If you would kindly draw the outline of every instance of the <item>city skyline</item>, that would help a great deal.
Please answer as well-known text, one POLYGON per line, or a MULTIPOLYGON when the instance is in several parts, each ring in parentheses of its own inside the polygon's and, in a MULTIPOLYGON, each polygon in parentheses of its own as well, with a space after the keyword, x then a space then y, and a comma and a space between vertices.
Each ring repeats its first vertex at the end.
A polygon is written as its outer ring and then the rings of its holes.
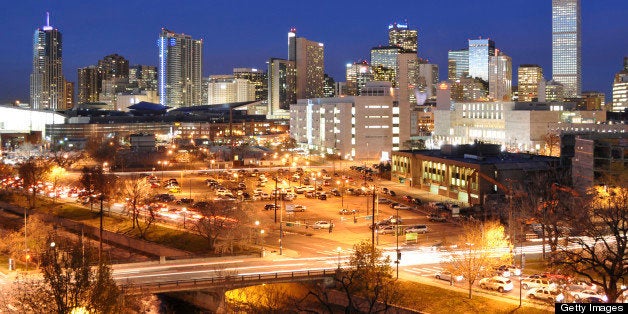
MULTIPOLYGON (((478 6, 455 0, 444 12, 438 4, 406 2, 383 11, 384 3, 365 1, 359 3, 375 12, 388 12, 375 15, 356 15, 346 14, 356 3, 339 4, 328 1, 312 4, 304 4, 291 10, 287 1, 273 1, 271 14, 265 15, 261 4, 242 6, 240 2, 230 3, 206 3, 190 1, 180 8, 159 6, 159 1, 146 6, 141 3, 129 3, 127 7, 119 5, 69 1, 45 5, 29 3, 11 5, 3 14, 0 25, 9 31, 2 37, 11 43, 1 53, 3 70, 0 75, 0 103, 6 103, 18 100, 28 102, 29 76, 32 71, 32 32, 45 23, 46 10, 51 12, 51 24, 63 34, 63 71, 68 81, 76 82, 77 69, 95 64, 106 55, 116 53, 126 58, 132 64, 158 65, 158 56, 155 42, 162 26, 204 40, 203 65, 203 77, 213 74, 227 74, 237 67, 253 67, 266 70, 266 62, 271 58, 286 58, 285 37, 290 28, 295 27, 299 35, 325 44, 325 71, 337 81, 344 81, 345 64, 368 58, 371 48, 388 42, 388 24, 406 21, 410 29, 418 29, 419 56, 439 65, 441 79, 447 78, 447 51, 463 48, 467 40, 481 37, 494 39, 499 48, 512 58, 514 71, 519 65, 532 63, 542 65, 547 80, 551 78, 552 10, 551 1, 529 3, 517 0, 505 5, 486 0, 487 6, 478 6), (488 17, 478 22, 477 14, 488 17)), ((628 13, 628 6, 621 1, 610 0, 603 5, 584 1, 582 7, 583 91, 592 90, 604 92, 609 100, 614 73, 621 69, 623 57, 628 53, 628 23, 620 19, 628 13)))

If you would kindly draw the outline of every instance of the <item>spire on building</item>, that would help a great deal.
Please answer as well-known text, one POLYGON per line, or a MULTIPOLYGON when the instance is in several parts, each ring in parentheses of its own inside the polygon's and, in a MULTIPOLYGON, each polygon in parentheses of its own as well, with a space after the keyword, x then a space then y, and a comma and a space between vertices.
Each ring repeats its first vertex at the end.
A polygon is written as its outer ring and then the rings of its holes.
POLYGON ((53 29, 51 25, 50 27, 50 13, 48 12, 46 12, 46 24, 43 28, 43 30, 51 30, 53 29))

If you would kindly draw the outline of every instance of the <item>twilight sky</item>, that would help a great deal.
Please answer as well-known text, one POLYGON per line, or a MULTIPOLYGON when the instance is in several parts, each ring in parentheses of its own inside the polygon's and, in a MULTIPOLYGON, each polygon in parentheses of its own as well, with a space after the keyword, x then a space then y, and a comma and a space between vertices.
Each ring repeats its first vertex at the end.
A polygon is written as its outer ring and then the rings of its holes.
MULTIPOLYGON (((551 0, 456 0, 442 1, 408 0, 389 1, 375 0, 351 1, 253 0, 180 0, 124 1, 62 0, 54 1, 29 0, 6 2, 0 15, 1 40, 5 43, 0 51, 0 104, 18 100, 29 102, 29 76, 32 69, 32 39, 34 30, 44 24, 46 11, 51 11, 51 24, 63 33, 64 73, 68 80, 76 82, 77 68, 95 64, 107 54, 118 53, 134 64, 158 65, 156 40, 162 27, 204 39, 203 74, 229 74, 234 67, 266 68, 265 61, 271 57, 287 58, 287 33, 291 27, 297 27, 297 36, 325 43, 325 70, 337 81, 344 81, 345 63, 369 58, 370 47, 387 44, 387 25, 395 21, 407 21, 410 27, 419 30, 419 56, 439 65, 441 81, 446 79, 447 51, 466 47, 468 38, 488 37, 494 40, 497 47, 513 58, 513 84, 516 84, 516 69, 519 64, 540 64, 547 80, 551 74, 551 0)), ((604 91, 609 99, 613 75, 621 69, 623 57, 628 55, 628 2, 624 0, 582 0, 583 49, 583 90, 604 91)))

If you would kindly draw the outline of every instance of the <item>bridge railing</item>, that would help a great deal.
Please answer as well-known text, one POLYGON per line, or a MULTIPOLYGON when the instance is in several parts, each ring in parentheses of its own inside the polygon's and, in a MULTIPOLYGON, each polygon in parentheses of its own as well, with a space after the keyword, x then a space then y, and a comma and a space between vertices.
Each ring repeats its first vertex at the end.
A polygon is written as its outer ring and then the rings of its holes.
POLYGON ((215 286, 231 284, 234 285, 247 285, 247 283, 253 283, 265 281, 271 281, 300 280, 310 278, 317 278, 331 276, 335 274, 338 268, 328 268, 330 269, 295 271, 287 271, 281 272, 252 274, 240 275, 238 274, 197 279, 172 280, 155 282, 143 283, 129 281, 127 283, 124 278, 118 280, 120 288, 124 290, 161 290, 182 290, 188 288, 193 288, 199 286, 215 286))

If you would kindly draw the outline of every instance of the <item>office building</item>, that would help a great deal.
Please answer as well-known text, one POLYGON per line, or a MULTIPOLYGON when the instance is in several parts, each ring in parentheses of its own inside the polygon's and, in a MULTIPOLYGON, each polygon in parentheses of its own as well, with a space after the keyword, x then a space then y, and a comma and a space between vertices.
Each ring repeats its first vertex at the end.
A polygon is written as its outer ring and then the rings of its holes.
POLYGON ((370 53, 371 59, 371 65, 373 73, 373 81, 387 81, 392 83, 394 88, 396 87, 397 65, 397 57, 401 51, 401 48, 394 46, 381 46, 372 48, 370 53))
POLYGON ((625 112, 628 107, 628 57, 624 57, 624 69, 616 74, 614 78, 612 92, 612 112, 625 112))
POLYGON ((551 80, 545 83, 545 101, 548 102, 561 102, 565 99, 564 92, 564 85, 554 80, 551 80))
POLYGON ((162 28, 158 41, 159 55, 159 86, 160 104, 176 108, 201 104, 202 68, 202 48, 203 44, 202 40, 197 40, 188 35, 175 33, 169 30, 162 28))
POLYGON ((207 105, 255 101, 255 84, 247 79, 237 78, 231 75, 214 75, 209 77, 208 84, 208 98, 207 105))
POLYGON ((367 82, 373 81, 373 75, 371 67, 367 61, 361 61, 346 65, 346 95, 357 96, 361 94, 361 89, 365 86, 367 82))
POLYGON ((297 99, 296 94, 296 75, 297 77, 295 62, 283 59, 271 58, 268 63, 268 105, 267 116, 275 118, 280 116, 287 117, 290 105, 296 103, 297 99))
POLYGON ((250 81, 255 87, 255 100, 261 101, 268 99, 268 79, 266 71, 254 68, 233 68, 233 74, 234 78, 239 79, 245 79, 250 81))
POLYGON ((353 158, 366 159, 388 160, 392 151, 399 150, 399 144, 409 140, 409 132, 401 135, 399 126, 400 110, 398 103, 391 93, 391 84, 387 82, 370 82, 365 85, 363 96, 349 96, 329 98, 305 99, 299 99, 297 103, 290 106, 290 136, 296 140, 297 145, 309 149, 328 154, 338 155, 345 159, 353 158))
POLYGON ((77 102, 78 104, 91 103, 97 102, 99 95, 101 83, 98 68, 94 65, 78 69, 78 97, 77 102))
POLYGON ((454 79, 465 77, 469 75, 469 49, 462 49, 460 50, 453 50, 448 52, 448 79, 451 80, 456 80, 454 79))
POLYGON ((581 27, 581 0, 552 0, 552 79, 557 82, 561 83, 564 87, 564 97, 577 97, 581 94, 582 76, 581 40, 582 36, 581 27))
POLYGON ((451 99, 457 101, 484 101, 488 100, 488 95, 489 89, 488 82, 484 81, 479 78, 464 77, 451 81, 450 80, 451 92, 451 99))
POLYGON ((542 86, 542 82, 544 81, 543 73, 543 69, 539 65, 531 64, 521 64, 518 69, 518 101, 524 102, 539 101, 539 95, 545 92, 540 90, 542 86))
POLYGON ((117 54, 113 54, 104 57, 103 59, 98 61, 98 68, 100 72, 102 80, 125 78, 129 78, 129 61, 124 58, 124 57, 117 54))
POLYGON ((489 59, 491 56, 495 56, 495 44, 492 40, 479 38, 480 39, 471 39, 468 41, 469 45, 469 57, 468 61, 469 71, 469 76, 473 78, 479 78, 487 82, 489 81, 489 59))
POLYGON ((425 92, 428 99, 435 99, 436 95, 436 88, 439 81, 439 72, 438 65, 419 61, 418 68, 418 88, 420 92, 425 92))
POLYGON ((496 50, 495 56, 489 56, 489 98, 500 101, 510 101, 512 97, 512 61, 510 57, 498 50, 496 50))
POLYGON ((324 46, 322 43, 311 41, 301 37, 297 37, 295 29, 291 29, 288 35, 288 60, 295 63, 296 71, 296 95, 297 99, 314 98, 323 97, 324 75, 324 46))
POLYGON ((417 54, 418 50, 418 31, 416 30, 409 29, 407 23, 403 24, 399 23, 393 23, 388 26, 389 32, 389 46, 394 46, 399 47, 408 52, 412 52, 417 54))
POLYGON ((74 107, 75 102, 74 96, 75 86, 74 82, 65 81, 64 92, 64 96, 65 102, 63 110, 64 109, 70 109, 74 107))
POLYGON ((579 187, 585 190, 596 185, 605 185, 611 183, 625 187, 628 183, 626 175, 628 172, 628 141, 625 134, 617 133, 606 133, 588 132, 584 134, 575 134, 575 145, 574 156, 572 160, 572 173, 573 181, 579 187))
POLYGON ((335 81, 332 77, 325 73, 324 78, 324 97, 326 98, 335 96, 335 81))
POLYGON ((592 91, 585 91, 581 94, 582 98, 579 102, 578 107, 579 110, 605 110, 605 94, 600 92, 592 91))
POLYGON ((128 74, 129 87, 127 88, 133 89, 137 89, 141 91, 158 91, 158 74, 157 67, 153 66, 145 65, 135 65, 129 67, 129 76, 128 74))
POLYGON ((49 13, 47 13, 46 21, 46 25, 35 30, 33 41, 33 70, 30 76, 30 104, 32 109, 41 109, 60 110, 64 109, 66 103, 64 90, 65 86, 65 79, 62 70, 62 35, 60 31, 50 25, 49 13))
MULTIPOLYGON (((510 186, 513 181, 524 185, 532 178, 534 173, 542 173, 552 169, 559 169, 559 158, 519 153, 513 153, 503 152, 499 145, 476 143, 459 145, 442 145, 440 149, 430 150, 403 151, 393 152, 391 160, 391 175, 393 181, 403 183, 407 186, 416 188, 435 195, 445 196, 467 204, 488 204, 496 194, 507 195, 504 187, 510 186), (485 178, 492 178, 491 182, 485 178)), ((489 211, 495 206, 483 206, 485 210, 489 211)))

